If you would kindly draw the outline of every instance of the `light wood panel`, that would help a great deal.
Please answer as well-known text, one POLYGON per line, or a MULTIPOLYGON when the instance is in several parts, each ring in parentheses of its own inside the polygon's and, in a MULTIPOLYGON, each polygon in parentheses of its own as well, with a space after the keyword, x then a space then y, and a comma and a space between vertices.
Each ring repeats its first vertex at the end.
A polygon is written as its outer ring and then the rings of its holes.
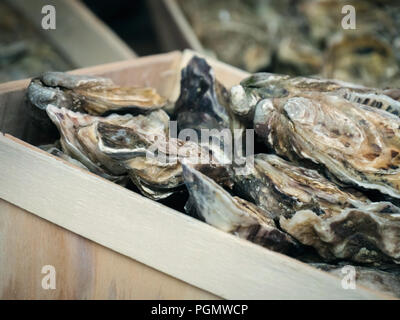
POLYGON ((1 254, 0 265, 0 299, 217 299, 218 297, 160 272, 64 229, 21 209, 3 200, 0 200, 0 250, 1 254), (44 290, 41 285, 42 278, 46 276, 40 272, 45 265, 53 265, 56 270, 56 290, 44 290))

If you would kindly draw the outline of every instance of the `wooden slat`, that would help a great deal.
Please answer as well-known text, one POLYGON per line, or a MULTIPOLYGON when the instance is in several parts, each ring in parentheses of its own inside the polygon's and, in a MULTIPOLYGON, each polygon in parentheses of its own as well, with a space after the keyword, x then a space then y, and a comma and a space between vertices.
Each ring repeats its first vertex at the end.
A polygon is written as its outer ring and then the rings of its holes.
POLYGON ((121 39, 78 0, 36 0, 32 1, 20 0, 6 0, 32 22, 39 32, 66 58, 76 67, 85 67, 117 61, 130 59, 137 56, 121 39), (43 15, 41 11, 44 5, 53 5, 56 9, 56 30, 43 30, 41 26, 43 15))
POLYGON ((75 233, 181 280, 221 297, 231 299, 379 299, 388 297, 382 294, 359 287, 355 290, 342 290, 340 279, 288 257, 268 250, 214 228, 166 207, 92 174, 68 164, 12 137, 0 135, 0 171, 2 175, 0 182, 0 197, 22 208, 75 233))
POLYGON ((21 209, 3 200, 0 200, 0 299, 149 299, 217 299, 218 297, 167 275, 116 252, 108 249, 21 209), (44 276, 41 272, 44 265, 51 265, 55 267, 56 273, 56 290, 44 290, 40 284, 44 276))
POLYGON ((205 51, 189 23, 188 22, 182 12, 175 0, 149 0, 148 2, 152 16, 153 22, 155 26, 162 48, 167 51, 174 50, 192 49, 203 54, 205 51))

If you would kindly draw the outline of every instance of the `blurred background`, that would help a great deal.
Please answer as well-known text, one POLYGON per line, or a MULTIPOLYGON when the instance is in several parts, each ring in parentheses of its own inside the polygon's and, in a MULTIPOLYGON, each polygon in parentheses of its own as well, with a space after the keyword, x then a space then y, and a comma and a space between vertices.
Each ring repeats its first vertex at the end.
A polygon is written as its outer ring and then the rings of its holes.
POLYGON ((66 70, 174 50, 189 48, 202 52, 250 72, 264 71, 295 75, 310 75, 338 79, 374 87, 400 86, 400 0, 352 0, 348 1, 338 0, 137 0, 133 1, 121 0, 56 0, 52 1, 32 0, 0 0, 0 82, 20 79, 36 75, 46 70, 66 70), (57 30, 42 30, 41 25, 41 7, 46 4, 53 4, 57 10, 57 30), (351 11, 342 11, 345 5, 351 5, 355 11, 355 29, 344 29, 343 21, 349 25, 351 11))

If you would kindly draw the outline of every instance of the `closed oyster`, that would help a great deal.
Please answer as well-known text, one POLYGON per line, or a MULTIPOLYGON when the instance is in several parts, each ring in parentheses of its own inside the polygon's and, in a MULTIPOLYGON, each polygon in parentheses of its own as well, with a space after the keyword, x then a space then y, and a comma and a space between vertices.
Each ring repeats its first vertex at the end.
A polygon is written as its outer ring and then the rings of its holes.
POLYGON ((191 215, 195 215, 203 220, 207 223, 223 231, 234 234, 241 238, 246 239, 272 250, 289 254, 295 253, 298 246, 296 242, 289 236, 277 228, 274 222, 264 210, 257 207, 253 204, 237 197, 233 197, 211 179, 190 166, 183 163, 183 174, 185 183, 189 191, 190 199, 186 207, 191 215))
POLYGON ((220 163, 209 149, 204 148, 196 143, 189 141, 184 141, 162 134, 154 135, 152 131, 147 133, 141 132, 134 128, 123 127, 107 123, 102 123, 98 125, 99 148, 101 152, 121 163, 121 161, 128 172, 131 179, 143 194, 153 199, 158 200, 169 196, 183 185, 182 170, 181 162, 184 158, 189 161, 200 170, 208 173, 221 183, 225 183, 230 177, 229 168, 220 163))
POLYGON ((327 62, 323 66, 321 74, 325 77, 340 79, 346 81, 356 81, 365 85, 373 86, 377 85, 384 87, 391 84, 399 72, 398 62, 395 56, 394 51, 390 44, 374 36, 367 35, 361 36, 357 34, 357 36, 344 36, 334 40, 330 44, 327 50, 326 55, 327 62))
POLYGON ((254 166, 250 174, 246 175, 234 176, 235 190, 238 194, 251 201, 268 212, 272 218, 277 219, 281 216, 290 217, 295 214, 297 210, 308 209, 319 215, 323 214, 329 216, 339 213, 344 208, 350 208, 370 202, 365 197, 343 190, 314 170, 304 168, 293 164, 275 155, 267 154, 256 154, 254 157, 254 166))
POLYGON ((83 164, 75 159, 64 153, 61 149, 61 145, 57 142, 56 143, 47 145, 42 145, 37 147, 44 151, 45 151, 50 154, 58 157, 76 166, 82 168, 80 169, 89 170, 83 164))
POLYGON ((214 71, 208 64, 205 59, 194 56, 182 71, 180 95, 176 103, 174 112, 178 125, 178 130, 192 129, 200 134, 202 129, 218 129, 216 130, 241 128, 240 124, 230 110, 229 105, 229 93, 226 88, 215 79, 214 71))
POLYGON ((308 160, 323 166, 334 176, 344 183, 368 189, 378 190, 394 198, 400 198, 400 130, 400 118, 389 113, 372 107, 350 102, 340 97, 313 93, 313 94, 285 99, 266 99, 259 102, 256 108, 254 120, 254 127, 257 134, 280 155, 295 161, 301 160, 308 160))
POLYGON ((35 107, 44 111, 49 103, 60 108, 63 107, 75 111, 86 113, 93 115, 105 115, 114 112, 120 112, 136 114, 141 113, 147 113, 161 108, 166 104, 166 100, 157 93, 155 89, 151 88, 129 87, 121 87, 116 85, 109 79, 105 78, 70 74, 57 72, 47 72, 41 76, 32 80, 28 88, 28 98, 35 107))
POLYGON ((291 218, 280 217, 280 223, 282 229, 304 244, 314 247, 322 257, 328 260, 338 259, 347 259, 364 263, 378 263, 392 260, 393 262, 400 263, 400 209, 388 202, 379 202, 370 204, 356 208, 351 208, 345 209, 340 213, 332 216, 326 215, 319 216, 310 210, 303 210, 299 211, 291 218))
POLYGON ((234 86, 231 90, 231 109, 238 117, 248 123, 252 123, 256 104, 262 99, 271 98, 278 98, 299 96, 305 93, 324 93, 339 96, 351 101, 385 110, 396 115, 400 116, 400 95, 398 89, 389 89, 383 90, 361 86, 346 82, 329 79, 324 79, 309 77, 292 77, 288 75, 283 75, 267 73, 257 73, 242 81, 240 85, 234 86))
MULTIPOLYGON (((50 118, 58 128, 61 136, 60 140, 63 151, 70 156, 79 161, 91 171, 103 177, 112 181, 120 181, 126 174, 126 170, 124 166, 110 157, 100 150, 98 145, 99 141, 98 130, 98 126, 106 124, 118 125, 122 127, 134 128, 140 132, 149 131, 155 134, 160 134, 165 135, 168 131, 168 122, 169 118, 164 111, 160 110, 153 113, 147 116, 143 115, 139 115, 135 117, 131 115, 122 116, 114 114, 104 118, 92 116, 49 105, 46 110, 50 118)), ((125 137, 119 136, 120 140, 125 137)))
POLYGON ((222 162, 229 164, 233 161, 242 161, 244 134, 244 127, 230 110, 229 101, 229 93, 215 78, 214 71, 204 59, 194 56, 182 71, 180 95, 175 105, 174 117, 177 121, 177 125, 180 135, 186 132, 191 139, 192 137, 190 133, 195 133, 196 142, 200 143, 203 147, 208 149, 222 162))

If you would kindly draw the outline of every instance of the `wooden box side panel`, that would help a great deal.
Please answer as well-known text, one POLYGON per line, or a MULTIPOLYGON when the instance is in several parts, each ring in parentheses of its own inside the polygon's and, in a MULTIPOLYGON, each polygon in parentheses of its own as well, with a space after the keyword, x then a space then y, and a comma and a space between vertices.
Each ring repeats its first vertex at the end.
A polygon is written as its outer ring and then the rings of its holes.
POLYGON ((0 299, 149 299, 217 299, 218 297, 158 271, 53 224, 0 199, 0 299), (55 289, 45 290, 42 286, 42 280, 47 274, 42 274, 42 268, 49 265, 54 266, 56 273, 55 289))

